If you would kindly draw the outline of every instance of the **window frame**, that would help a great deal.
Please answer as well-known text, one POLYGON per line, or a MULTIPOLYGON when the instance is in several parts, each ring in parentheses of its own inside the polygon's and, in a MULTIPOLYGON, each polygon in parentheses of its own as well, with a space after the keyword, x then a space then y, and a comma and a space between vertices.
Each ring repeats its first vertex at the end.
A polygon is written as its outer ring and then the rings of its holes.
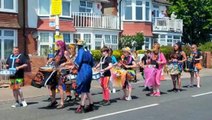
POLYGON ((13 40, 13 48, 15 45, 16 47, 18 42, 17 39, 18 41, 17 36, 17 30, 9 29, 0 29, 1 32, 0 37, 1 47, 0 45, 1 50, 0 48, 1 52, 0 50, 1 54, 1 58, 0 59, 7 59, 8 56, 5 56, 5 46, 4 45, 5 41, 9 39, 13 40), (4 31, 7 31, 5 30, 13 31, 14 35, 12 36, 4 36, 4 31))
POLYGON ((4 1, 7 1, 5 0, 0 0, 1 1, 0 8, 0 12, 5 12, 14 13, 18 13, 18 1, 17 0, 13 0, 13 9, 9 9, 5 8, 4 3, 4 1))
POLYGON ((79 13, 80 11, 81 13, 80 8, 86 9, 86 12, 83 13, 93 13, 93 6, 94 6, 92 2, 89 1, 87 1, 79 0, 79 3, 81 2, 85 2, 85 6, 81 6, 81 4, 79 4, 79 9, 79 13), (92 7, 89 7, 88 4, 90 2, 92 5, 92 7), (90 9, 90 12, 87 12, 88 9, 90 9))

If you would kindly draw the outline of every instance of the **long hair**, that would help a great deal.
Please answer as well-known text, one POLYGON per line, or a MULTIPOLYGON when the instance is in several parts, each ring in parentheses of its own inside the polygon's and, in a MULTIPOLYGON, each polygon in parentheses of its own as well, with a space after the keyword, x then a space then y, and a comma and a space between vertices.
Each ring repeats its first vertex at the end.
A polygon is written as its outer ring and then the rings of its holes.
POLYGON ((60 49, 58 51, 59 53, 58 54, 59 56, 63 56, 66 49, 66 47, 65 42, 64 42, 60 40, 59 39, 56 43, 56 45, 60 46, 60 49))

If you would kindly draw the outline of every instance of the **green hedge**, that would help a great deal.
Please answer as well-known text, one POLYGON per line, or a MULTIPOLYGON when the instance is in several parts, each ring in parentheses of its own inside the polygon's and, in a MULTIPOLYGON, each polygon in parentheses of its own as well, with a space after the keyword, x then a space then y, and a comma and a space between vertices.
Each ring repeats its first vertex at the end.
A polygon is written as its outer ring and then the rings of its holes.
MULTIPOLYGON (((101 57, 101 51, 99 50, 91 50, 93 57, 95 61, 99 61, 101 57)), ((115 50, 114 49, 113 54, 116 58, 118 60, 122 59, 121 58, 122 52, 121 50, 115 50)))
POLYGON ((204 44, 201 44, 199 48, 201 51, 207 51, 212 52, 212 42, 208 42, 204 44))

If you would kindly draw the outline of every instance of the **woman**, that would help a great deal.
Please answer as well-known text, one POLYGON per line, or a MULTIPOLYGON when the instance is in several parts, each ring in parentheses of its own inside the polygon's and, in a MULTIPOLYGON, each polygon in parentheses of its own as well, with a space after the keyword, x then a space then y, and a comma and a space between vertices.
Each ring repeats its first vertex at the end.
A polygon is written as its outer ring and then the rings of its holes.
POLYGON ((127 71, 126 80, 124 84, 122 90, 123 88, 124 95, 122 99, 129 101, 133 98, 131 97, 132 89, 132 85, 130 84, 130 80, 134 79, 135 77, 135 72, 134 68, 138 67, 137 66, 137 65, 134 60, 131 54, 131 49, 128 47, 122 49, 123 51, 123 55, 124 55, 120 63, 122 68, 126 70, 127 71))
POLYGON ((194 83, 194 76, 196 77, 197 81, 197 87, 200 88, 200 77, 199 72, 202 68, 202 66, 200 62, 202 60, 202 56, 200 51, 197 50, 197 45, 195 44, 194 43, 191 47, 192 51, 192 55, 191 53, 193 68, 194 68, 193 71, 190 72, 191 76, 190 81, 191 79, 190 83, 191 81, 190 86, 192 87, 194 83))
MULTIPOLYGON (((118 63, 116 58, 113 54, 113 51, 110 47, 109 50, 109 54, 112 60, 113 67, 114 65, 115 67, 118 63)), ((110 89, 113 89, 111 91, 114 93, 116 93, 116 89, 114 88, 113 81, 112 77, 110 77, 110 79, 109 83, 110 89)))
POLYGON ((180 73, 178 74, 178 78, 176 82, 176 80, 171 82, 173 82, 173 89, 167 91, 169 92, 176 91, 174 92, 181 91, 182 91, 181 86, 182 88, 181 81, 181 75, 183 68, 183 64, 187 59, 185 52, 182 50, 182 44, 179 42, 174 45, 174 49, 173 53, 178 55, 177 56, 177 57, 179 68, 180 73), (176 83, 178 83, 178 90, 176 87, 176 83))
MULTIPOLYGON (((69 70, 70 69, 73 64, 74 66, 74 61, 76 57, 76 48, 75 44, 69 44, 71 45, 67 46, 68 50, 64 52, 65 57, 67 60, 66 62, 60 65, 60 67, 64 68, 69 70)), ((66 97, 65 102, 70 102, 72 100, 71 91, 72 90, 75 96, 75 100, 78 101, 80 99, 78 94, 76 92, 76 80, 71 80, 71 84, 65 84, 66 89, 65 93, 66 91, 66 97)), ((77 73, 73 73, 71 74, 75 74, 77 73)))
POLYGON ((95 67, 96 69, 100 67, 100 71, 101 75, 100 81, 103 93, 103 101, 100 103, 104 106, 110 105, 110 95, 109 82, 111 74, 110 70, 112 67, 112 60, 109 54, 109 49, 107 47, 103 47, 101 50, 102 54, 102 56, 100 60, 100 63, 95 67))
MULTIPOLYGON (((59 109, 64 107, 64 96, 63 91, 64 93, 63 89, 62 84, 63 86, 63 80, 58 76, 54 83, 50 85, 49 86, 51 96, 51 103, 47 106, 49 107, 53 107, 57 105, 57 102, 55 98, 56 94, 56 88, 58 84, 58 88, 60 92, 61 102, 60 100, 60 105, 56 107, 59 109)), ((55 62, 55 66, 57 67, 61 65, 63 63, 67 61, 67 60, 64 55, 65 50, 66 52, 66 47, 64 42, 60 40, 59 39, 56 43, 56 45, 58 49, 56 52, 56 54, 54 58, 49 59, 47 63, 50 63, 54 61, 55 62)))
POLYGON ((77 82, 77 93, 80 94, 81 94, 81 100, 80 104, 76 110, 75 112, 77 113, 81 113, 91 111, 93 111, 93 101, 92 96, 90 92, 91 83, 92 79, 92 67, 94 66, 94 62, 93 57, 88 49, 82 46, 85 44, 84 40, 79 40, 77 41, 78 49, 78 54, 75 60, 75 66, 71 69, 76 68, 78 69, 77 82), (85 102, 87 97, 89 101, 89 104, 86 110, 85 108, 85 102))
POLYGON ((163 68, 166 63, 167 62, 165 57, 163 53, 160 50, 160 44, 158 43, 154 43, 153 47, 153 51, 151 55, 150 62, 150 64, 155 66, 155 70, 151 80, 152 80, 150 84, 151 87, 152 85, 153 90, 150 95, 150 96, 154 96, 159 97, 160 95, 160 80, 163 68))

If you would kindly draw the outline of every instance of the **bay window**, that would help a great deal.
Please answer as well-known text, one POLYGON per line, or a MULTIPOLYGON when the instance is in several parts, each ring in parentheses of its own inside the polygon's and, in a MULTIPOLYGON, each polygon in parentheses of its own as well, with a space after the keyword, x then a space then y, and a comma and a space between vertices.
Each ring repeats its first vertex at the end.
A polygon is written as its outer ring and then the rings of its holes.
POLYGON ((142 4, 142 0, 136 0, 136 20, 143 20, 143 11, 142 4))
POLYGON ((70 1, 63 1, 62 4, 62 16, 71 16, 71 5, 70 1))
POLYGON ((146 20, 149 21, 150 19, 150 13, 151 15, 150 8, 150 2, 146 2, 145 6, 146 4, 146 14, 145 12, 146 16, 146 20))
POLYGON ((132 0, 126 0, 126 4, 125 13, 125 20, 132 20, 132 0))

